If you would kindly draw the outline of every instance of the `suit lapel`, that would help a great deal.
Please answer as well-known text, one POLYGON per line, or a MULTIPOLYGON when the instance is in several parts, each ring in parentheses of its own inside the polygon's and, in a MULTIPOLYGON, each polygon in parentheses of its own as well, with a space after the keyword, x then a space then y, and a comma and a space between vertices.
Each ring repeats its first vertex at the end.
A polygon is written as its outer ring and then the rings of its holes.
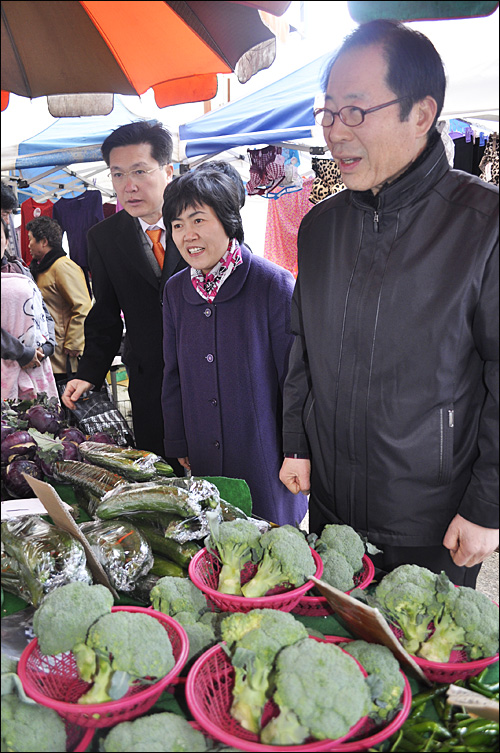
POLYGON ((159 282, 151 266, 144 249, 142 239, 140 235, 142 231, 138 223, 135 219, 122 210, 124 216, 117 233, 117 243, 120 249, 126 254, 128 263, 139 273, 157 290, 159 286, 159 282))

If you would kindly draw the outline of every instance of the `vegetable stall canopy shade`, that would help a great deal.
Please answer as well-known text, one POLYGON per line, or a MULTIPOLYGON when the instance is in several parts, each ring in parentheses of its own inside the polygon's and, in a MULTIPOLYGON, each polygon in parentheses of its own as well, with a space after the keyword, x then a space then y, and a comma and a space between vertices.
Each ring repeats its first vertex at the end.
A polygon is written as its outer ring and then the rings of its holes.
POLYGON ((158 107, 212 99, 217 91, 217 73, 230 73, 237 69, 239 61, 245 59, 245 79, 273 62, 275 53, 275 36, 262 21, 259 10, 279 16, 289 7, 289 2, 195 2, 125 1, 101 2, 51 1, 35 2, 23 1, 2 1, 1 69, 2 110, 8 101, 8 92, 32 98, 45 95, 98 92, 140 95, 153 86, 158 107), (251 49, 254 54, 256 46, 261 54, 246 55, 251 49))
MULTIPOLYGON (((260 90, 179 127, 179 134, 182 160, 186 160, 203 155, 213 155, 237 147, 280 143, 314 138, 318 145, 324 145, 322 130, 314 125, 313 111, 315 106, 322 106, 321 79, 325 69, 332 57, 332 51, 260 90)), ((456 46, 453 34, 446 33, 446 21, 431 23, 425 31, 443 58, 448 80, 445 100, 441 119, 460 118, 491 121, 492 130, 497 126, 499 118, 498 23, 485 24, 480 37, 470 39, 467 52, 456 46)), ((456 20, 455 24, 467 24, 456 20)))
POLYGON ((114 196, 114 191, 107 175, 108 168, 102 159, 101 146, 105 138, 114 130, 122 125, 144 119, 130 111, 117 96, 112 112, 106 116, 97 116, 66 118, 58 118, 50 126, 34 136, 20 143, 2 149, 2 171, 11 170, 17 174, 8 180, 13 185, 18 185, 18 199, 20 203, 31 197, 38 201, 64 196, 70 198, 79 194, 88 187, 100 189, 104 196, 114 196))

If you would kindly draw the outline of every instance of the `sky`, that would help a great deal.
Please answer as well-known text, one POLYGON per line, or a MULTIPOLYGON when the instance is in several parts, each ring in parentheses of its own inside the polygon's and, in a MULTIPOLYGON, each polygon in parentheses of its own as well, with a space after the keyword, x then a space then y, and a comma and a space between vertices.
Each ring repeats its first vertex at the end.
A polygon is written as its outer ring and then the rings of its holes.
MULTIPOLYGON (((269 69, 260 72, 243 85, 239 84, 235 76, 220 76, 219 93, 211 104, 213 110, 227 101, 227 79, 230 78, 231 101, 241 98, 281 78, 326 53, 335 49, 356 25, 349 15, 346 2, 314 1, 303 2, 304 12, 303 24, 300 18, 300 2, 292 2, 284 17, 302 33, 291 33, 285 46, 278 43, 276 60, 269 69)), ((452 21, 424 22, 410 24, 430 37, 444 60, 447 68, 458 72, 469 69, 480 61, 481 40, 495 30, 495 44, 498 51, 498 9, 495 14, 485 18, 452 21), (474 47, 471 55, 471 43, 474 47)), ((12 95, 8 108, 1 115, 1 143, 3 147, 18 143, 38 133, 55 121, 49 114, 45 96, 32 100, 12 95)), ((182 124, 202 116, 204 111, 203 103, 196 103, 161 109, 157 109, 151 89, 141 97, 122 97, 122 101, 136 114, 147 117, 156 117, 173 130, 182 124)))

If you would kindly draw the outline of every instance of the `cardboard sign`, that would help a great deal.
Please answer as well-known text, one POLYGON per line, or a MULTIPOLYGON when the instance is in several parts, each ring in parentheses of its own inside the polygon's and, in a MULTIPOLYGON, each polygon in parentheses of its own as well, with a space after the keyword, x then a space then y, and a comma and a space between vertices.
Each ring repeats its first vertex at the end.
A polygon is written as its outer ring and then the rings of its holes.
POLYGON ((69 533, 77 539, 83 546, 85 550, 88 565, 93 577, 94 581, 107 587, 116 599, 118 595, 112 586, 102 566, 96 558, 89 543, 72 517, 65 508, 65 505, 53 487, 48 483, 41 481, 23 473, 22 474, 35 493, 45 509, 52 519, 55 526, 69 533))
POLYGON ((310 578, 314 583, 336 613, 344 622, 349 630, 359 638, 368 642, 383 644, 390 649, 401 665, 415 676, 421 682, 431 686, 431 683, 411 656, 404 648, 393 633, 386 620, 378 609, 368 606, 347 594, 312 576, 310 578))
POLYGON ((447 692, 447 703, 451 705, 456 705, 463 706, 467 713, 498 722, 499 720, 499 703, 478 693, 456 685, 451 684, 447 692))

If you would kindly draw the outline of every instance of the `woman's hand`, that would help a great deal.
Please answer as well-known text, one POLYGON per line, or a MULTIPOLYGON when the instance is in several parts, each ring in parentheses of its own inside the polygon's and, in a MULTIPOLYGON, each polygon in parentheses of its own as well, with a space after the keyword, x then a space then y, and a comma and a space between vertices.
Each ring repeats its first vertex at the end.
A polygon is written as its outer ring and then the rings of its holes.
POLYGON ((177 458, 178 461, 182 467, 183 467, 190 472, 191 468, 188 457, 183 457, 185 458, 177 458))

